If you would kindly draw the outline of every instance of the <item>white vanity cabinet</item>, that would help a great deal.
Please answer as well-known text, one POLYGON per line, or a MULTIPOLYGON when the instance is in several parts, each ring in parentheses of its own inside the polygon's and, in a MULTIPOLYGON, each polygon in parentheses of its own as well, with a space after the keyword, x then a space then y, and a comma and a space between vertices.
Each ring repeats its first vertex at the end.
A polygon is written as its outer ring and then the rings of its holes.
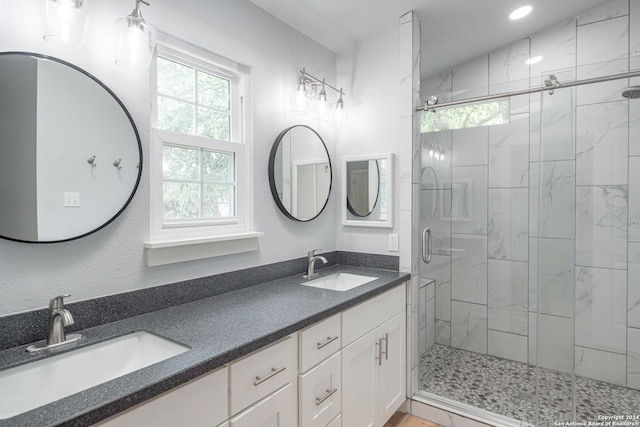
POLYGON ((405 400, 406 363, 405 334, 406 323, 405 304, 405 290, 402 285, 381 295, 343 312, 342 317, 343 342, 342 357, 342 424, 351 427, 382 427, 405 400))
POLYGON ((97 424, 106 427, 170 427, 181 425, 194 427, 381 427, 405 401, 405 327, 405 285, 399 285, 393 289, 319 322, 241 358, 213 372, 198 378, 97 424))

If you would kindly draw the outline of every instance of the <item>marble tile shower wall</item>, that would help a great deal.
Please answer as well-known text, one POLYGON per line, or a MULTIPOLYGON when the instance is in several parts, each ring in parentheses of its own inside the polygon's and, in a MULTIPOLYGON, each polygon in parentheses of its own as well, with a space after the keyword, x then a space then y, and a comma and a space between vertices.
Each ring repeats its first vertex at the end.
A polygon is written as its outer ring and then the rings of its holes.
MULTIPOLYGON (((420 345, 423 351, 435 342, 534 365, 537 356, 542 367, 576 374, 640 390, 640 100, 628 101, 619 95, 624 87, 640 83, 640 78, 559 90, 555 92, 511 97, 509 124, 423 134, 423 148, 435 143, 446 150, 445 164, 431 164, 423 154, 421 202, 421 225, 433 229, 433 256, 430 265, 422 265, 421 277, 436 279, 433 293, 424 281, 425 336, 420 345), (538 264, 541 272, 539 295, 537 289, 538 264), (536 334, 540 340, 536 352, 536 334)), ((546 75, 554 72, 560 81, 589 78, 640 69, 640 0, 616 0, 521 41, 422 82, 422 95, 438 94, 441 100, 465 98, 541 85, 546 75), (526 59, 542 55, 543 61, 527 66, 526 59)))

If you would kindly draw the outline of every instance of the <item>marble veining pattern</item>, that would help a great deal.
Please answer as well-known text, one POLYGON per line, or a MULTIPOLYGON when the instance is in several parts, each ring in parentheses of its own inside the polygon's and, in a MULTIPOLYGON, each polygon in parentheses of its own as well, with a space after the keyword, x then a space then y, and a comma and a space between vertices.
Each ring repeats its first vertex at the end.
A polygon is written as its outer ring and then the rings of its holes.
POLYGON ((529 164, 528 160, 529 142, 529 114, 512 115, 508 124, 489 127, 489 188, 522 187, 527 188, 529 184, 529 164))
POLYGON ((627 200, 628 192, 626 186, 588 186, 576 188, 576 264, 584 266, 625 269, 627 268, 627 200))
POLYGON ((583 25, 618 17, 629 13, 629 4, 628 0, 613 0, 592 9, 578 16, 577 21, 578 25, 583 25))
POLYGON ((627 165, 628 157, 628 101, 618 101, 598 104, 577 107, 576 169, 576 185, 626 185, 628 178, 627 165))
POLYGON ((530 238, 529 283, 529 306, 531 311, 538 311, 545 314, 568 317, 572 316, 573 306, 573 241, 569 239, 530 238), (540 272, 540 295, 537 294, 538 272, 540 272), (538 249, 540 253, 541 259, 538 266, 538 249))
MULTIPOLYGON (((628 234, 629 241, 640 242, 640 157, 629 157, 629 184, 628 227, 629 225, 628 234)), ((640 134, 638 134, 639 140, 640 138, 640 134)))
POLYGON ((575 296, 575 343, 580 346, 626 354, 626 330, 627 316, 626 309, 627 287, 627 270, 621 270, 585 267, 577 267, 576 271, 575 296))
POLYGON ((457 301, 452 301, 451 343, 453 347, 459 348, 479 353, 487 353, 487 306, 457 301))
MULTIPOLYGON (((530 96, 530 161, 534 162, 539 161, 541 154, 543 161, 564 160, 569 160, 573 159, 574 128, 575 88, 567 88, 556 92, 552 95, 546 92, 530 96), (542 148, 540 144, 542 136, 542 148)), ((564 77, 570 80, 574 80, 574 75, 564 77)))
POLYGON ((635 328, 640 328, 640 243, 633 242, 629 242, 628 247, 629 254, 628 275, 627 313, 627 326, 635 328))
POLYGON ((640 390, 640 329, 628 328, 628 341, 627 366, 627 386, 640 390))
POLYGON ((451 298, 454 300, 470 302, 481 304, 487 304, 487 241, 486 236, 476 235, 453 235, 452 239, 453 243, 451 278, 451 298))
POLYGON ((530 210, 529 217, 529 235, 537 236, 559 238, 571 238, 573 227, 573 197, 574 180, 572 174, 572 161, 546 161, 539 163, 532 163, 530 170, 530 181, 531 185, 529 195, 530 199, 529 206, 530 210), (542 169, 542 194, 539 193, 540 181, 540 169, 542 169), (538 231, 539 219, 542 230, 538 231))
POLYGON ((487 166, 452 167, 452 178, 451 209, 452 233, 463 234, 472 234, 483 235, 487 233, 487 166))
POLYGON ((542 56, 544 60, 530 66, 531 86, 539 86, 543 84, 543 80, 551 72, 555 73, 559 70, 574 68, 576 61, 576 19, 571 19, 562 22, 539 33, 535 34, 531 37, 531 57, 542 56))
MULTIPOLYGON (((570 375, 547 369, 539 369, 539 393, 536 397, 536 372, 535 366, 527 364, 439 345, 435 345, 420 358, 420 390, 429 393, 448 398, 531 424, 535 423, 536 398, 539 402, 540 409, 538 423, 541 427, 553 426, 556 421, 572 421, 572 383, 570 375)), ((640 404, 640 391, 626 388, 583 377, 577 376, 575 383, 577 400, 576 405, 576 421, 598 421, 598 415, 625 414, 636 414, 640 404)))
POLYGON ((523 335, 528 335, 528 264, 524 262, 489 260, 488 267, 489 282, 488 287, 488 328, 495 330, 523 335))
POLYGON ((528 205, 529 191, 524 188, 509 188, 505 189, 489 189, 488 242, 488 253, 490 258, 523 261, 528 261, 528 205))

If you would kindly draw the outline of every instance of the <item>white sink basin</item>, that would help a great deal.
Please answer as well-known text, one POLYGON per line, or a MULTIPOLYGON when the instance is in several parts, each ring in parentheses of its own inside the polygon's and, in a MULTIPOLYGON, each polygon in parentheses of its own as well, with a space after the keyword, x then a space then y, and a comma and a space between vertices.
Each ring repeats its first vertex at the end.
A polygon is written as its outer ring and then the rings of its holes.
POLYGON ((341 272, 340 272, 329 275, 301 283, 301 285, 337 291, 346 291, 377 279, 377 277, 341 272))
POLYGON ((146 332, 137 332, 120 337, 9 369, 0 372, 0 419, 5 419, 36 408, 158 362, 188 351, 189 347, 181 345, 146 332))

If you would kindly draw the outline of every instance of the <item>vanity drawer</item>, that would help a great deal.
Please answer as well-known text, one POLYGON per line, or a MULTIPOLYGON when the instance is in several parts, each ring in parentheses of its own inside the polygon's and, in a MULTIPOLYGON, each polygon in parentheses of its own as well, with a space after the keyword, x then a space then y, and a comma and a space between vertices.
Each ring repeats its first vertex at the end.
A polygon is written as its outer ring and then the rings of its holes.
POLYGON ((305 372, 340 349, 341 345, 340 313, 313 325, 301 331, 299 337, 300 349, 299 353, 300 357, 300 371, 305 372))
POLYGON ((405 289, 405 285, 402 284, 371 299, 355 306, 347 310, 342 313, 342 346, 343 348, 391 318, 405 309, 406 304, 405 289))
POLYGON ((300 427, 326 427, 337 416, 341 413, 341 360, 340 353, 338 352, 331 357, 306 373, 299 376, 299 401, 300 427))
POLYGON ((292 334, 279 342, 249 355, 235 362, 230 365, 230 406, 232 415, 239 412, 278 389, 291 382, 295 381, 297 373, 297 334, 292 334))
POLYGON ((228 375, 227 368, 223 368, 191 381, 97 424, 101 427, 128 427, 132 426, 141 427, 170 427, 181 425, 208 427, 222 423, 228 419, 228 375))

